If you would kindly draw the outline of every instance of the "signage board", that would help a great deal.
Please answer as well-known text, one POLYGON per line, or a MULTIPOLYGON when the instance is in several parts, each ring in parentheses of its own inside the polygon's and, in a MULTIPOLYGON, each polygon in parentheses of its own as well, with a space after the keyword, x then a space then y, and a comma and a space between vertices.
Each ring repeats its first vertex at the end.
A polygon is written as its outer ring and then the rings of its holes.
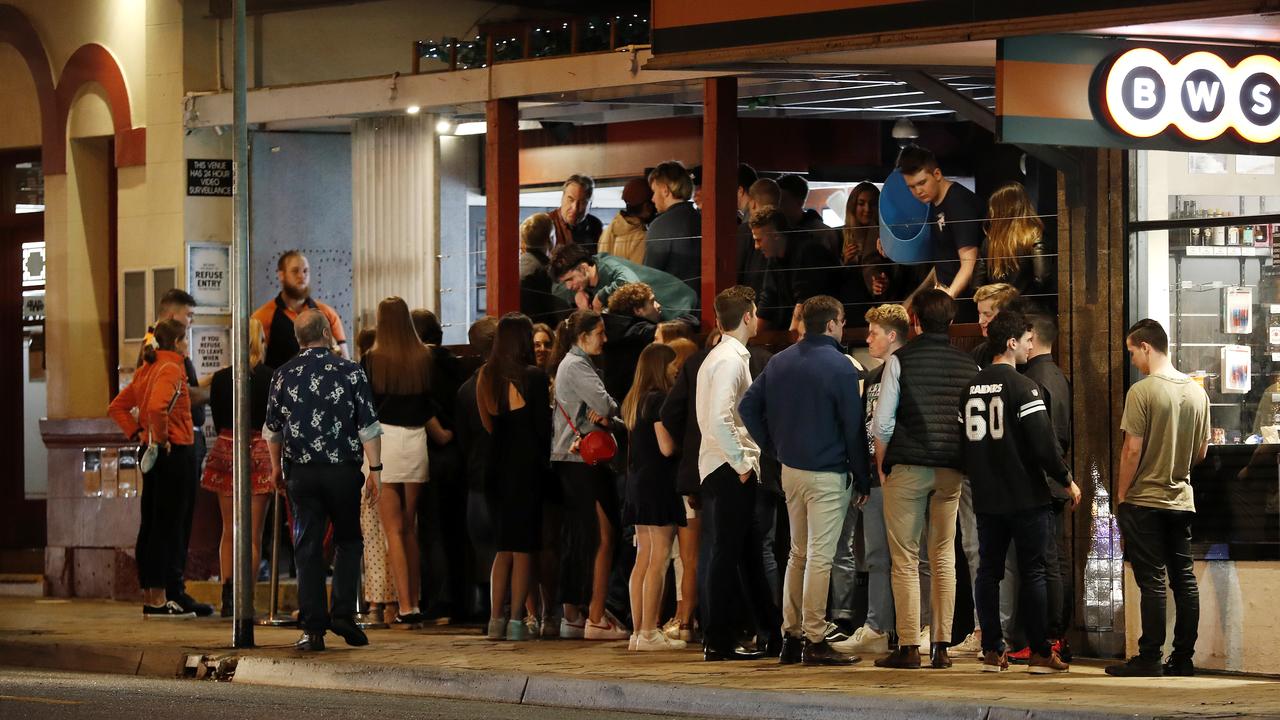
POLYGON ((1264 144, 1280 139, 1280 60, 1271 55, 1251 54, 1233 65, 1214 52, 1200 49, 1172 60, 1159 50, 1147 47, 1138 47, 1122 52, 1102 67, 1095 85, 1095 107, 1100 119, 1122 134, 1137 138, 1149 138, 1168 133, 1196 141, 1213 140, 1230 131, 1247 143, 1264 144))
POLYGON ((224 325, 194 325, 190 327, 189 355, 195 367, 197 376, 202 378, 230 365, 231 361, 231 327, 224 325))
POLYGON ((1280 155, 1280 56, 1280 49, 1237 45, 1215 45, 1079 35, 1048 35, 1005 38, 998 42, 996 77, 998 129, 1003 142, 1250 155, 1280 155))
POLYGON ((219 243, 187 243, 187 288, 198 304, 196 310, 201 313, 229 313, 231 296, 229 267, 230 246, 219 243))
POLYGON ((187 196, 218 196, 231 197, 233 193, 232 161, 228 159, 187 159, 188 179, 187 196))

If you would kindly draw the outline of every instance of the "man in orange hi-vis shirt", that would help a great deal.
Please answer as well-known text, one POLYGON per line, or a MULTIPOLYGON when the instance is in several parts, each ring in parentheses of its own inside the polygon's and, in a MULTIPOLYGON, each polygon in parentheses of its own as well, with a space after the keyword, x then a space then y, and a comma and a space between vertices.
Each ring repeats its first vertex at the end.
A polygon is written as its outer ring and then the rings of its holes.
POLYGON ((280 293, 253 313, 253 317, 259 320, 267 339, 266 355, 264 361, 269 367, 278 368, 297 354, 300 349, 294 334, 294 321, 305 309, 315 309, 322 313, 328 321, 334 341, 342 357, 348 358, 347 340, 340 317, 332 307, 310 297, 310 268, 306 258, 299 250, 289 250, 280 257, 277 266, 277 272, 281 285, 280 293))

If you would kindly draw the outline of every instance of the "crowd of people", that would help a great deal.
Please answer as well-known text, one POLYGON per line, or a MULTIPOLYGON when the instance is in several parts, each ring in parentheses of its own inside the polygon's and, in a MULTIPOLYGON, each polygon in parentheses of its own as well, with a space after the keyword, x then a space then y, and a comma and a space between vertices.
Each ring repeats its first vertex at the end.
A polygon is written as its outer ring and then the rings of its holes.
MULTIPOLYGON (((896 164, 918 200, 929 205, 930 245, 924 262, 900 265, 886 256, 880 241, 879 188, 866 181, 848 191, 840 229, 827 226, 818 210, 807 206, 810 186, 800 174, 761 178, 750 165, 740 164, 737 179, 738 229, 736 251, 737 282, 756 291, 763 330, 796 330, 800 305, 811 296, 829 295, 844 303, 852 325, 865 325, 864 313, 877 304, 906 302, 919 290, 937 286, 962 302, 959 309, 962 320, 972 321, 972 293, 984 284, 1003 283, 1052 305, 1056 276, 1054 257, 1044 239, 1044 225, 1025 187, 1009 182, 992 193, 985 208, 974 192, 944 176, 933 153, 914 144, 903 149, 896 164)), ((610 294, 623 283, 641 280, 653 287, 668 317, 693 319, 704 308, 700 294, 702 236, 697 174, 675 160, 658 164, 646 177, 629 179, 621 191, 624 206, 607 226, 588 211, 596 183, 586 175, 573 175, 563 183, 561 207, 528 217, 521 226, 521 311, 536 321, 554 324, 575 309, 605 310, 610 294), (596 271, 580 271, 583 262, 596 271)))
MULTIPOLYGON (((521 298, 562 303, 567 316, 545 325, 523 312, 479 319, 468 330, 469 352, 456 355, 442 345, 438 318, 393 296, 378 306, 376 326, 360 332, 351 361, 338 315, 309 294, 309 266, 297 251, 279 259, 280 295, 253 315, 251 375, 254 495, 288 492, 304 650, 322 650, 328 630, 355 646, 367 643, 362 618, 410 625, 466 619, 469 605, 487 617, 486 638, 514 642, 545 638, 626 641, 629 651, 676 651, 698 642, 705 661, 774 659, 784 664, 851 665, 867 654, 887 669, 948 668, 954 652, 980 658, 982 670, 999 672, 1020 661, 1034 673, 1067 672, 1073 598, 1064 528, 1082 493, 1070 475, 1071 388, 1053 360, 1056 316, 1022 293, 1044 270, 1018 256, 1036 236, 1034 217, 1008 223, 1014 236, 974 241, 973 194, 943 177, 927 151, 908 148, 899 164, 912 190, 951 219, 933 224, 935 246, 952 243, 958 268, 937 262, 920 282, 872 251, 875 187, 866 183, 850 194, 848 216, 857 225, 833 234, 803 204, 803 179, 758 179, 744 167, 738 184, 750 239, 739 269, 764 268, 760 287, 746 281, 705 300, 715 328, 701 339, 696 328, 698 246, 656 245, 654 227, 673 242, 699 230, 693 183, 679 163, 665 163, 626 190, 628 209, 600 241, 619 255, 595 250, 601 224, 589 222, 590 178, 570 178, 562 207, 521 226, 522 268, 532 267, 521 298), (908 287, 910 304, 875 303, 860 314, 874 368, 867 368, 844 346, 850 303, 802 271, 843 261, 870 299, 908 287), (963 296, 971 296, 986 341, 970 354, 955 348, 948 335, 963 296), (974 632, 954 643, 957 555, 965 557, 975 609, 974 632), (765 327, 794 330, 796 342, 774 356, 751 340, 765 327), (995 282, 962 291, 973 273, 995 282)), ((1134 386, 1125 415, 1118 512, 1143 593, 1142 654, 1107 671, 1119 675, 1190 674, 1198 608, 1189 562, 1190 467, 1205 455, 1207 398, 1167 361, 1168 339, 1157 323, 1142 320, 1126 337, 1134 363, 1151 376, 1134 386), (1165 569, 1179 601, 1174 655, 1162 666, 1165 569)), ((213 613, 184 593, 182 576, 198 462, 191 429, 202 391, 183 355, 192 297, 173 292, 132 382, 110 405, 125 434, 160 451, 145 472, 138 556, 146 618, 213 613)), ((230 381, 226 370, 209 383, 218 439, 203 472, 204 487, 229 497, 230 381)), ((224 501, 223 578, 229 579, 229 502, 224 501)))

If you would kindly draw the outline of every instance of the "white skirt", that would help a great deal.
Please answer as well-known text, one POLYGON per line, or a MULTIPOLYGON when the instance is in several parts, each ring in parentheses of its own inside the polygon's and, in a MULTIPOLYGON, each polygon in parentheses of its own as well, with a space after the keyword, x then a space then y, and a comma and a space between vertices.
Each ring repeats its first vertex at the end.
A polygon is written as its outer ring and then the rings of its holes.
POLYGON ((387 424, 382 424, 383 434, 381 438, 381 457, 383 468, 381 475, 381 483, 425 483, 428 479, 428 445, 425 427, 406 427, 387 424))

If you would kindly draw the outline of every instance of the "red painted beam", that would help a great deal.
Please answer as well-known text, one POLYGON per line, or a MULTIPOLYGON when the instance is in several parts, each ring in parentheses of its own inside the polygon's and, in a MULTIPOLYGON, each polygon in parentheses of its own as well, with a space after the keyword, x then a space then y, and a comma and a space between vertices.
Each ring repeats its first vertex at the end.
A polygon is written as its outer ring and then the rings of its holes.
POLYGON ((519 262, 519 145, 517 100, 500 98, 486 103, 486 233, 486 314, 497 317, 520 309, 519 262))
POLYGON ((704 81, 703 181, 701 190, 702 244, 701 289, 703 328, 709 330, 715 323, 713 301, 717 292, 733 285, 735 281, 737 214, 736 195, 738 156, 737 81, 732 77, 708 79, 704 81))

